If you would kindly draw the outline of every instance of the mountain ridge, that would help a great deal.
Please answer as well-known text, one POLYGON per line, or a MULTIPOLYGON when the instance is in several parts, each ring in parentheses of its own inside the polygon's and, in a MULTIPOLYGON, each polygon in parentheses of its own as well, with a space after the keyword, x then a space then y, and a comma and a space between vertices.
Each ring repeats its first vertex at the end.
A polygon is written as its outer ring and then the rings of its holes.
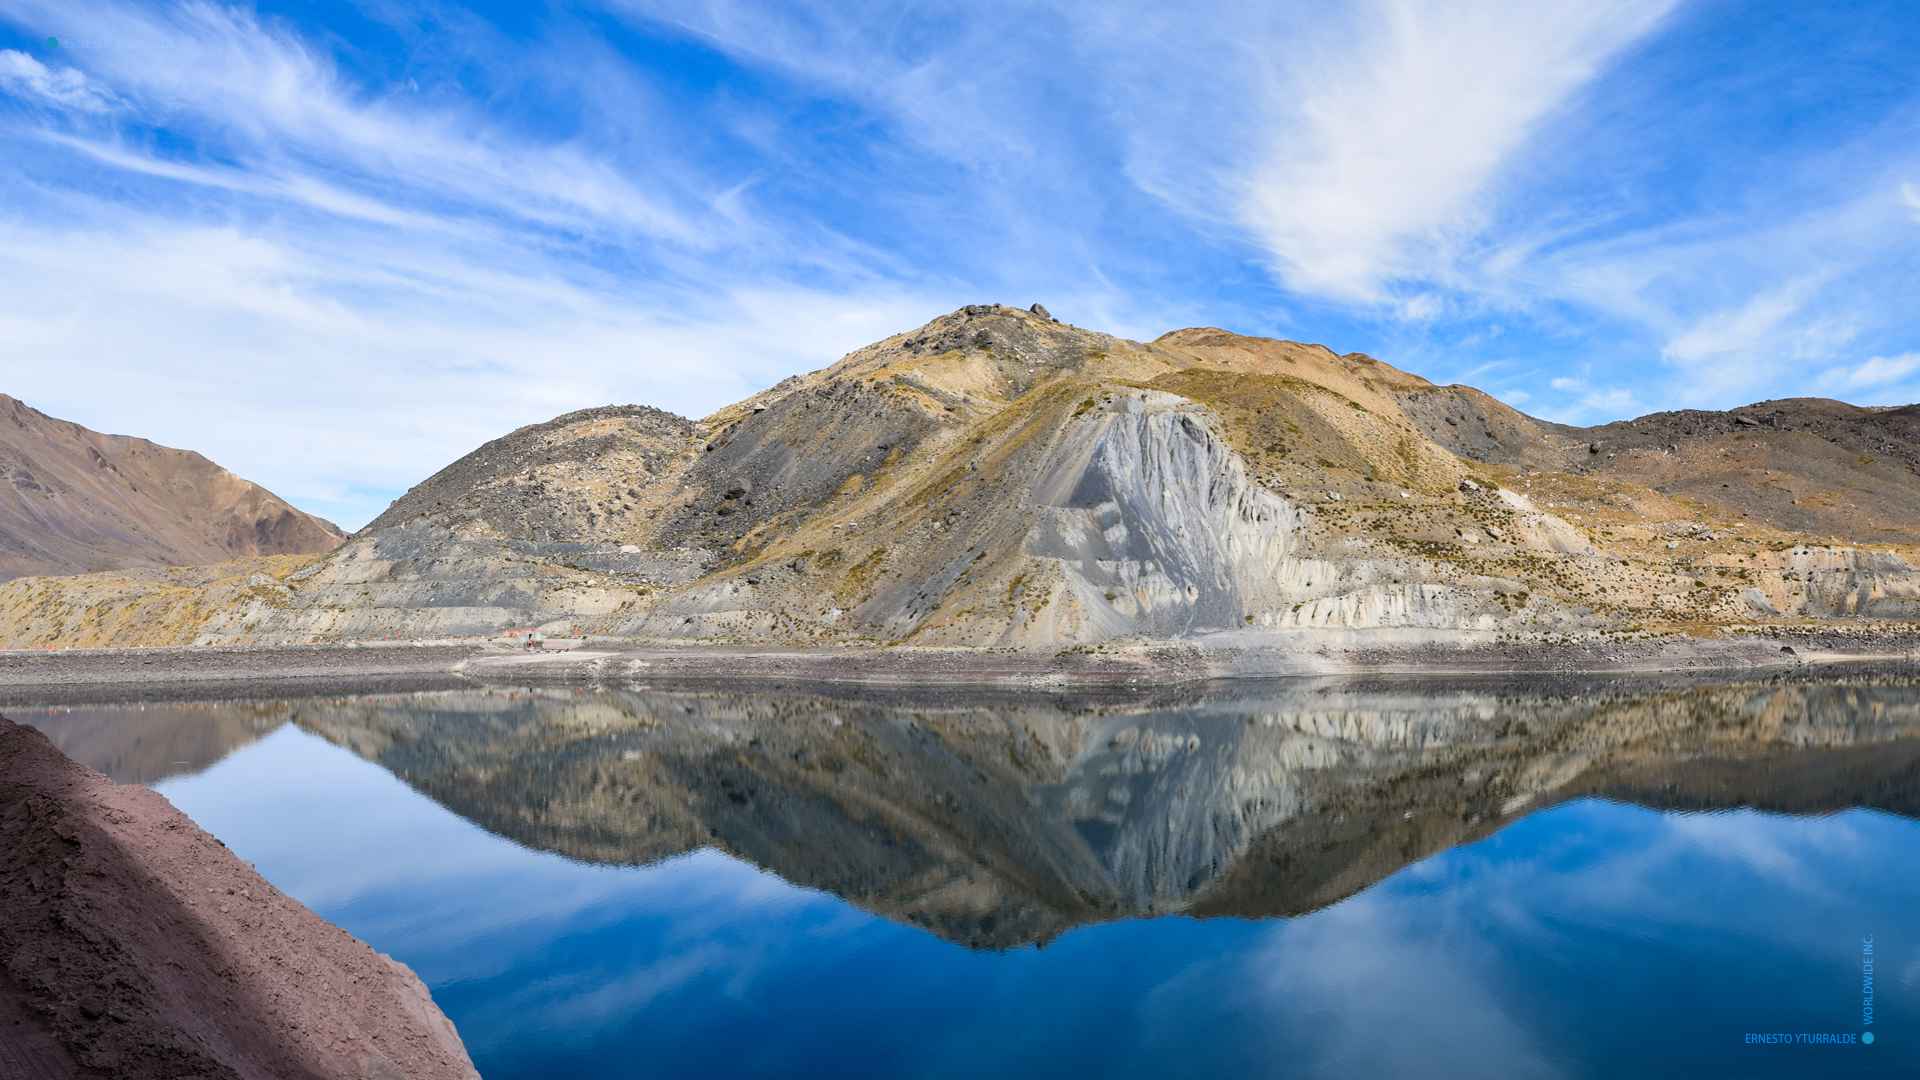
MULTIPOLYGON (((1057 649, 1171 641, 1308 650, 1357 646, 1714 635, 1816 623, 1863 627, 1920 619, 1920 464, 1900 447, 1920 444, 1920 411, 1806 401, 1764 402, 1721 413, 1684 410, 1582 429, 1535 419, 1469 386, 1441 386, 1367 355, 1198 327, 1142 343, 1071 326, 1035 310, 970 304, 695 420, 636 405, 583 410, 497 438, 417 485, 336 553, 213 606, 189 640, 230 644, 492 636, 526 626, 651 642, 1057 649)), ((52 617, 8 632, 15 641, 72 642, 52 617)))
POLYGON ((194 451, 170 448, 139 437, 103 434, 45 414, 8 395, 0 394, 0 581, 15 577, 216 563, 239 557, 319 553, 335 548, 346 536, 335 525, 303 512, 194 451))

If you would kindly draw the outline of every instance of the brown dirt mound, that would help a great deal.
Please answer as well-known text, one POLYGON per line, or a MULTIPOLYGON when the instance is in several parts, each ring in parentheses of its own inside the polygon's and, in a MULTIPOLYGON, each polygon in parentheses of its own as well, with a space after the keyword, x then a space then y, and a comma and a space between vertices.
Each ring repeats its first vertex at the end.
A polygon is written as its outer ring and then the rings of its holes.
POLYGON ((236 1078, 477 1078, 457 1033, 412 971, 326 922, 269 884, 158 794, 142 787, 118 785, 66 758, 38 731, 0 719, 0 919, 0 1076, 30 1080, 71 1077, 236 1078))

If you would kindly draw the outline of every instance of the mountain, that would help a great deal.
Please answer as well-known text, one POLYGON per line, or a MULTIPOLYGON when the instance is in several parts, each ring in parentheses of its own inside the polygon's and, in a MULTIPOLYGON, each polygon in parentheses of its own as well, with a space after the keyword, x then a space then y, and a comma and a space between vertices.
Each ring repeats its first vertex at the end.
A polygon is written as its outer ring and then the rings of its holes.
MULTIPOLYGON (((695 421, 636 405, 589 409, 508 434, 428 478, 327 559, 193 610, 189 640, 232 643, 487 635, 523 625, 652 641, 1005 648, 1047 651, 1175 641, 1228 650, 1408 649, 1577 640, 1615 642, 1839 626, 1861 631, 1920 618, 1920 412, 1811 400, 1768 402, 1726 412, 1672 412, 1586 430, 1538 421, 1468 386, 1439 386, 1369 356, 1201 327, 1140 343, 1066 325, 1040 311, 972 304, 695 421)), ((85 600, 37 598, 43 636, 85 605, 124 603, 140 584, 100 586, 85 600)))
POLYGON ((1531 812, 1588 795, 1680 810, 1746 807, 1817 815, 1860 806, 1908 816, 1920 815, 1920 689, 1911 678, 1856 678, 1843 683, 1758 682, 1697 688, 1404 683, 1264 682, 1175 701, 1078 702, 1041 696, 867 695, 631 689, 482 690, 302 703, 294 723, 378 764, 451 811, 516 842, 593 863, 642 864, 714 847, 799 885, 831 892, 879 914, 971 946, 1001 948, 1050 939, 1081 923, 1172 912, 1250 917, 1300 914, 1334 903, 1435 852, 1484 837, 1531 812))
POLYGON ((42 414, 16 399, 0 393, 0 580, 31 575, 70 575, 111 569, 209 564, 241 557, 326 552, 338 546, 345 536, 332 524, 297 510, 263 488, 229 472, 196 453, 159 446, 144 439, 101 434, 42 414))
POLYGON ((1086 922, 1173 912, 1248 917, 1301 914, 1338 901, 1438 851, 1483 838, 1529 813, 1588 796, 1685 811, 1751 807, 1777 813, 1824 814, 1857 807, 1920 817, 1920 682, 1908 675, 1824 674, 1706 683, 1690 678, 1264 680, 1093 696, 919 689, 884 691, 493 686, 429 692, 160 707, 151 724, 84 708, 29 720, 78 761, 127 783, 198 770, 290 722, 376 764, 449 810, 513 842, 587 862, 634 866, 714 847, 804 887, 829 891, 879 914, 971 946, 1001 948, 1045 940, 1086 922))

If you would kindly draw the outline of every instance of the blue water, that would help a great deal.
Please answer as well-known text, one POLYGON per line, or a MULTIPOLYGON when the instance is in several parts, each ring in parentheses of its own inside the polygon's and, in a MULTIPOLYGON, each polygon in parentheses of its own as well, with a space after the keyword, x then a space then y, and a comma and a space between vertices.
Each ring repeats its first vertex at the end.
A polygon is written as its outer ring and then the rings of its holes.
MULTIPOLYGON (((1514 816, 1482 838, 1418 857, 1352 896, 1292 919, 1129 914, 1070 926, 1043 943, 980 950, 884 917, 706 846, 642 866, 600 865, 506 840, 452 812, 382 767, 295 723, 283 723, 205 768, 158 782, 155 787, 283 890, 421 974, 487 1078, 629 1076, 1319 1076, 1334 1077, 1899 1076, 1920 1073, 1920 823, 1867 808, 1788 816, 1749 809, 1677 813, 1585 796, 1514 816), (1871 937, 1875 956, 1874 1045, 1748 1045, 1748 1033, 1862 1033, 1862 946, 1871 937)), ((1870 778, 1861 801, 1902 795, 1914 771, 1870 778)), ((533 813, 572 813, 536 793, 533 813)), ((58 733, 59 715, 29 718, 58 733)))

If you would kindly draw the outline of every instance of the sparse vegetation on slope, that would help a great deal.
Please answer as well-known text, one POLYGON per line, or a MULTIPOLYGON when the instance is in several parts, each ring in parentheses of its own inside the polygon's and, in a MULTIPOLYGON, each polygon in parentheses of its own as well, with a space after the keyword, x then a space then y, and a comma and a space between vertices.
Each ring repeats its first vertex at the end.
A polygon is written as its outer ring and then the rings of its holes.
MULTIPOLYGON (((586 410, 500 438, 417 487, 339 553, 277 579, 272 599, 208 581, 193 615, 160 625, 231 643, 479 635, 527 625, 658 641, 948 645, 1056 650, 1100 643, 1181 639, 1308 649, 1321 634, 1402 634, 1394 640, 1570 641, 1920 617, 1920 474, 1903 450, 1914 410, 1863 410, 1828 402, 1772 402, 1729 413, 1666 414, 1588 431, 1539 422, 1467 387, 1440 387, 1367 356, 1198 328, 1140 344, 1067 326, 1035 312, 974 304, 693 422, 637 406, 586 410)), ((72 621, 38 619, 30 641, 68 640, 72 621)))

